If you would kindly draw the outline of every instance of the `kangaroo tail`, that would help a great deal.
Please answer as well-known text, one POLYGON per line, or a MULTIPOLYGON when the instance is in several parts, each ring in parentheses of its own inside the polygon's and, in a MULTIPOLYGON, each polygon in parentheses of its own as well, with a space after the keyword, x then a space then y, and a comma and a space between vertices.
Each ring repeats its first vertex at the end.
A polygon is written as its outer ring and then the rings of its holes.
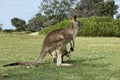
POLYGON ((17 61, 16 63, 12 63, 4 65, 2 66, 4 67, 11 66, 15 66, 20 65, 17 61))
POLYGON ((14 63, 7 64, 2 66, 4 67, 11 66, 16 66, 23 65, 27 66, 34 65, 36 64, 32 62, 16 62, 14 63))
POLYGON ((31 62, 17 62, 4 65, 3 66, 3 67, 12 66, 17 66, 22 65, 27 66, 36 65, 45 57, 46 51, 45 52, 41 51, 41 52, 35 60, 31 62))

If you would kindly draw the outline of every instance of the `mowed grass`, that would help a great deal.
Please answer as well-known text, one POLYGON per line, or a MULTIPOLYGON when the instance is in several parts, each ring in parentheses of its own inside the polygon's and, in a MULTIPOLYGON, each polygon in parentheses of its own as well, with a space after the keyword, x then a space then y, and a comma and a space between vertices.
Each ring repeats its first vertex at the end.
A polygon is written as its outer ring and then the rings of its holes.
POLYGON ((0 35, 0 80, 120 80, 120 38, 116 38, 100 37, 77 37, 75 41, 75 50, 72 54, 71 58, 69 61, 66 57, 64 62, 68 63, 73 64, 72 66, 68 67, 59 67, 52 63, 52 58, 48 53, 46 56, 39 65, 38 67, 27 68, 26 66, 6 67, 1 67, 5 64, 18 61, 31 61, 35 59, 39 53, 41 49, 42 43, 45 36, 41 36, 19 35, 11 35, 4 34, 0 35), (3 76, 7 74, 7 77, 3 77, 3 76))

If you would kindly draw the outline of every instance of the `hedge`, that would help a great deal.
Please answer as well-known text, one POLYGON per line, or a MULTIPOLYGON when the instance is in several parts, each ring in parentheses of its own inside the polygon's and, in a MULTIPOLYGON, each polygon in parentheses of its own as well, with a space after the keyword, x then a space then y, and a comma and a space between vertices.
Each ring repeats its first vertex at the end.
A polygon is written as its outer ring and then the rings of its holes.
MULTIPOLYGON (((94 17, 84 18, 80 18, 79 17, 78 22, 79 20, 82 25, 82 28, 79 29, 78 36, 96 36, 111 37, 120 37, 120 19, 115 19, 115 20, 111 17, 104 17, 106 16, 100 17, 96 17, 92 16, 94 17)), ((62 28, 62 29, 70 27, 71 25, 69 20, 64 20, 63 22, 57 23, 57 24, 50 27, 48 27, 40 31, 40 34, 46 34, 56 29, 62 28)))

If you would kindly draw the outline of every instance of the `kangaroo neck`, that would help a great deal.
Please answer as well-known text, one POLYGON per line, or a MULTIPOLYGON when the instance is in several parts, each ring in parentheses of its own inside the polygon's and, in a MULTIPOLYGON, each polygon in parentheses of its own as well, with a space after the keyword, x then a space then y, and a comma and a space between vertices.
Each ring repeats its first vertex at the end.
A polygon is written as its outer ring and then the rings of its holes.
POLYGON ((75 39, 75 36, 76 38, 78 31, 78 27, 77 29, 73 29, 73 39, 75 39))
POLYGON ((71 28, 72 31, 73 29, 73 38, 74 40, 77 35, 78 31, 78 26, 76 24, 75 20, 73 20, 71 28))
POLYGON ((73 38, 74 40, 77 35, 78 31, 78 27, 72 27, 70 28, 73 36, 73 38))

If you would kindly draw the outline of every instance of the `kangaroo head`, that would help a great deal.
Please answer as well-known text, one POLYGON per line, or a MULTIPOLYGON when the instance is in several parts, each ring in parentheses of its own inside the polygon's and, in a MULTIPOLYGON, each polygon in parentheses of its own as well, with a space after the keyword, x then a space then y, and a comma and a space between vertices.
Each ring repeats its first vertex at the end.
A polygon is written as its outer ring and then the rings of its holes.
POLYGON ((76 18, 77 18, 76 14, 71 20, 72 26, 77 28, 78 26, 78 28, 82 26, 81 25, 79 21, 78 22, 76 18))

